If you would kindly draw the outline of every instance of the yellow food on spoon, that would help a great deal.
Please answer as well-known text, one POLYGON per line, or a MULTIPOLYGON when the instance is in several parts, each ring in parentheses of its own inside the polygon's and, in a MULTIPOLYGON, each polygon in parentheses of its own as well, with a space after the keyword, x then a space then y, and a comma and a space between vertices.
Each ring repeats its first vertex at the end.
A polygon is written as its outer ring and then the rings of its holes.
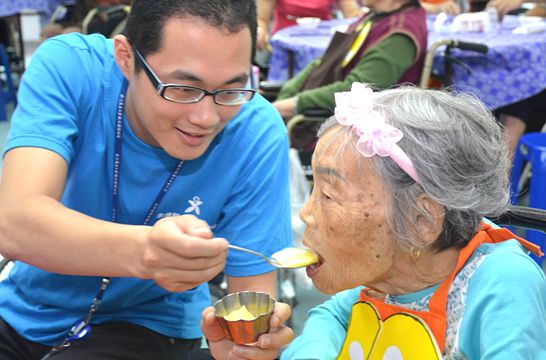
POLYGON ((299 248, 289 247, 275 253, 271 257, 279 263, 282 267, 293 268, 304 267, 318 262, 319 260, 318 255, 313 251, 309 249, 303 249, 299 248))
POLYGON ((229 321, 248 320, 254 320, 255 316, 247 309, 246 305, 244 305, 239 308, 229 313, 228 315, 224 316, 224 319, 229 321))

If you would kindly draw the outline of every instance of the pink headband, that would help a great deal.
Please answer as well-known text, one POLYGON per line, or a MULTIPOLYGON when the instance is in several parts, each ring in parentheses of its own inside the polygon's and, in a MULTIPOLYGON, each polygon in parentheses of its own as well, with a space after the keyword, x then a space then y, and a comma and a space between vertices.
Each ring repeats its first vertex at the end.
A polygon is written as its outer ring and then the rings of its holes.
POLYGON ((403 133, 398 129, 386 123, 384 116, 373 108, 374 103, 373 98, 373 90, 365 84, 354 82, 350 92, 343 92, 335 93, 335 117, 340 124, 346 126, 351 126, 354 132, 359 138, 357 145, 358 150, 364 157, 371 157, 375 155, 383 157, 389 157, 394 161, 410 176, 417 182, 420 182, 411 160, 407 155, 396 143, 403 137, 403 133))

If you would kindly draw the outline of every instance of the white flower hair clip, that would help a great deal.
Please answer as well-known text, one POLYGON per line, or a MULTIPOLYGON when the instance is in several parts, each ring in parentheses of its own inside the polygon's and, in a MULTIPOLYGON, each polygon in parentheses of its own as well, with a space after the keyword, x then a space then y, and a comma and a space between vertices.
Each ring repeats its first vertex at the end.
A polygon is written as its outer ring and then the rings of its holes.
POLYGON ((359 138, 357 145, 357 149, 364 157, 371 157, 375 155, 383 157, 389 157, 394 161, 410 176, 419 184, 419 179, 411 160, 407 155, 396 143, 403 138, 403 133, 398 129, 386 123, 383 115, 374 109, 373 90, 368 86, 362 83, 352 83, 351 91, 335 93, 335 116, 338 122, 342 125, 351 127, 353 131, 359 138))

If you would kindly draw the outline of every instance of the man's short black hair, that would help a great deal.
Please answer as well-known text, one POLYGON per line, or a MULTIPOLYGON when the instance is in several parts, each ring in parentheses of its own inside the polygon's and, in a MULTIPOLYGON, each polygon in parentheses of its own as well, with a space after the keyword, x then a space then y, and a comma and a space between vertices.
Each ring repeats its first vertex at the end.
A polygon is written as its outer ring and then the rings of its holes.
MULTIPOLYGON (((251 61, 254 57, 256 42, 257 18, 255 0, 133 0, 125 30, 125 34, 133 45, 140 51, 143 56, 156 52, 161 48, 163 29, 168 20, 173 18, 196 17, 202 19, 205 23, 229 32, 234 33, 246 28, 250 31, 252 40, 251 61)), ((196 46, 207 46, 207 44, 196 44, 196 46)))

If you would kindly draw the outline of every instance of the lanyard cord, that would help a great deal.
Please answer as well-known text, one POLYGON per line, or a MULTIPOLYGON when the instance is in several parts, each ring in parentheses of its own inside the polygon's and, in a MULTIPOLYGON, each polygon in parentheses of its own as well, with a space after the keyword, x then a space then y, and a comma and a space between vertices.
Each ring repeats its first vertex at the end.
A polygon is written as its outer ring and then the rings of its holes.
MULTIPOLYGON (((120 172, 122 143, 123 116, 125 108, 126 94, 128 83, 125 78, 118 99, 116 114, 115 138, 112 191, 112 222, 117 222, 119 203, 120 172)), ((42 360, 49 359, 51 355, 69 346, 71 341, 77 339, 81 339, 90 332, 90 322, 95 312, 97 311, 106 289, 110 283, 110 277, 104 277, 95 296, 84 320, 80 321, 70 329, 67 335, 60 345, 53 346, 49 353, 44 356, 42 360)), ((165 195, 171 187, 174 181, 180 172, 184 161, 180 160, 175 168, 166 180, 149 209, 147 214, 142 223, 147 226, 165 195)))

